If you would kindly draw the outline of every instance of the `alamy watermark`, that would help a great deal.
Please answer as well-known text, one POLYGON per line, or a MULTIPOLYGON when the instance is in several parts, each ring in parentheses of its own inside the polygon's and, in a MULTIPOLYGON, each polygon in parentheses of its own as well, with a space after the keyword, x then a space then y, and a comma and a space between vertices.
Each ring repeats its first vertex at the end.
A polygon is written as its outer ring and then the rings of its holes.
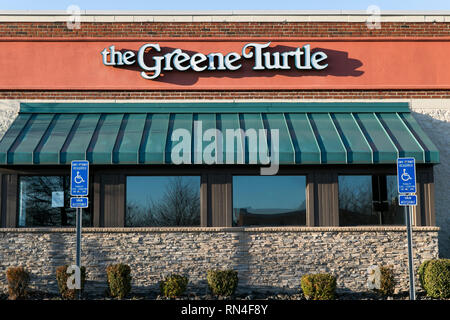
POLYGON ((367 286, 370 290, 380 289, 381 285, 381 271, 378 265, 373 265, 368 267, 367 271, 368 275, 367 286))
POLYGON ((71 5, 67 7, 66 12, 66 13, 70 15, 68 16, 66 24, 67 28, 71 30, 76 29, 80 29, 81 27, 81 10, 79 6, 75 5, 71 5))
POLYGON ((368 29, 381 29, 381 10, 379 6, 375 5, 371 5, 366 9, 366 13, 370 15, 367 19, 366 21, 366 25, 368 29))
POLYGON ((66 283, 68 289, 72 289, 70 290, 77 289, 77 290, 81 289, 81 272, 80 268, 76 265, 72 265, 68 267, 66 272, 69 276, 66 283))
POLYGON ((221 130, 213 128, 204 130, 202 121, 194 121, 193 132, 183 128, 174 129, 171 136, 171 162, 174 164, 206 164, 210 165, 217 164, 247 164, 263 165, 260 170, 261 175, 273 175, 277 174, 279 167, 279 129, 249 129, 245 130, 241 129, 226 129, 224 133, 221 130))

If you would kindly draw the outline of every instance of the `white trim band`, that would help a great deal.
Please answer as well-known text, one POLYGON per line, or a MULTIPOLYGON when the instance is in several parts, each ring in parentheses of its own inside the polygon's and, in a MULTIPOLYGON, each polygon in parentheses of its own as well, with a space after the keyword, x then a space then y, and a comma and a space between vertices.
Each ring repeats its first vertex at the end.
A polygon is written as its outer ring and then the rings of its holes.
MULTIPOLYGON (((220 103, 233 102, 240 103, 251 102, 255 103, 260 102, 300 102, 304 103, 313 102, 326 102, 328 103, 339 102, 343 103, 348 102, 404 102, 409 103, 411 110, 430 109, 437 109, 450 110, 450 99, 437 99, 433 98, 427 99, 410 99, 406 98, 392 99, 325 99, 321 98, 315 99, 203 99, 169 99, 153 99, 149 98, 145 99, 75 99, 0 99, 0 105, 3 103, 9 105, 13 102, 17 103, 17 107, 20 102, 27 103, 150 103, 220 103)), ((2 108, 5 106, 0 106, 2 108)))
MULTIPOLYGON (((284 11, 274 10, 251 11, 247 10, 237 11, 226 10, 220 11, 110 11, 80 10, 80 22, 366 22, 371 15, 365 11, 352 11, 342 10, 320 11, 306 11, 288 10, 284 11)), ((380 22, 450 22, 450 11, 382 11, 380 15, 380 22)), ((61 11, 0 11, 0 22, 66 22, 70 14, 63 10, 61 11)))

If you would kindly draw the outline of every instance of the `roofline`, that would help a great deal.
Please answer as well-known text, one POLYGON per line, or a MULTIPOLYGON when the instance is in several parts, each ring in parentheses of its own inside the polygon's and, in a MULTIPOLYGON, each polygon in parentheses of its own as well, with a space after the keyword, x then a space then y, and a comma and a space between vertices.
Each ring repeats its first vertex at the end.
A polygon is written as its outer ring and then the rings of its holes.
MULTIPOLYGON (((163 11, 159 10, 155 11, 114 11, 92 10, 80 10, 80 18, 81 22, 285 22, 366 22, 371 13, 364 10, 253 10, 229 10, 207 11, 163 11)), ((380 22, 450 22, 450 10, 441 11, 437 10, 431 11, 380 11, 380 22)), ((10 10, 12 11, 0 11, 0 22, 65 22, 71 13, 64 10, 42 11, 10 10)))
MULTIPOLYGON (((224 15, 231 16, 245 16, 249 15, 256 16, 280 15, 285 16, 319 16, 328 15, 332 16, 363 15, 368 16, 372 15, 365 10, 209 10, 195 11, 151 10, 135 11, 113 10, 80 10, 81 15, 104 16, 191 16, 220 16, 224 15)), ((419 10, 412 10, 408 11, 398 10, 389 10, 380 12, 380 16, 450 16, 450 10, 429 10, 425 11, 419 10)), ((1 10, 0 15, 27 16, 66 16, 71 14, 65 10, 1 10)))

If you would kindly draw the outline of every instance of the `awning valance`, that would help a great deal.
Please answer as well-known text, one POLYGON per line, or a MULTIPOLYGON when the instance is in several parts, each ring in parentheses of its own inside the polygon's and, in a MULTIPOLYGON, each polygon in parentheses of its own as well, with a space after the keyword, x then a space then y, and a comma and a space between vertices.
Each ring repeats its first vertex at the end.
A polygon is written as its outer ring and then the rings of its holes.
MULTIPOLYGON (((397 157, 414 157, 418 163, 439 163, 439 151, 410 113, 407 103, 186 103, 95 103, 49 104, 22 104, 20 112, 0 142, 0 165, 50 164, 68 164, 73 160, 87 159, 92 164, 172 164, 171 152, 174 144, 171 138, 174 131, 180 128, 191 134, 196 130, 193 122, 201 123, 201 130, 218 129, 225 135, 226 129, 268 129, 277 129, 279 134, 279 164, 354 164, 395 163, 397 157)), ((232 150, 226 149, 226 141, 223 142, 224 160, 228 151, 234 153, 235 164, 250 164, 251 152, 258 152, 257 147, 241 145, 237 139, 232 150)), ((211 142, 195 140, 192 134, 191 163, 197 163, 194 152, 204 151, 211 142)), ((265 142, 269 150, 272 142, 269 136, 265 142)))

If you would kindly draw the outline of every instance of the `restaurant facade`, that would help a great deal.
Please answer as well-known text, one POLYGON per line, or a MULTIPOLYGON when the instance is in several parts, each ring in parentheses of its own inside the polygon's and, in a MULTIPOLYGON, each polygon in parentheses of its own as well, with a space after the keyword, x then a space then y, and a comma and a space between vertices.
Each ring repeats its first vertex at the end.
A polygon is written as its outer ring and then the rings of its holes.
MULTIPOLYGON (((0 271, 3 275, 9 266, 24 266, 32 273, 31 286, 38 290, 57 291, 55 268, 75 261, 75 209, 70 208, 70 165, 73 160, 89 160, 89 207, 83 210, 82 263, 88 270, 88 294, 102 294, 106 286, 106 266, 112 263, 130 264, 135 291, 157 290, 159 280, 170 273, 186 274, 190 280, 188 291, 205 292, 207 269, 237 269, 239 276, 239 291, 296 291, 303 274, 329 272, 337 276, 338 291, 367 291, 368 267, 375 265, 393 266, 399 290, 407 289, 407 244, 404 209, 398 202, 396 159, 414 156, 416 163, 418 205, 412 209, 414 268, 427 259, 450 256, 449 179, 450 60, 450 15, 419 13, 387 13, 374 17, 362 12, 223 12, 83 12, 74 17, 64 13, 0 12, 0 271)), ((0 286, 6 288, 6 277, 1 276, 0 286)))

